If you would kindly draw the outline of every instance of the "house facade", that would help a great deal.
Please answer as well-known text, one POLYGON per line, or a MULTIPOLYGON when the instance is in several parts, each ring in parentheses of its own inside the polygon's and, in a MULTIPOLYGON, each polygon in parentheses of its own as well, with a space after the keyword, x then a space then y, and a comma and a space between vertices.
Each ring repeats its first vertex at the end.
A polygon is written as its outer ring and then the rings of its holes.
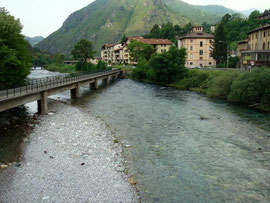
POLYGON ((247 50, 245 50, 241 51, 241 65, 242 67, 247 65, 256 66, 265 65, 270 66, 270 24, 263 26, 248 32, 248 40, 247 50))
POLYGON ((131 57, 129 53, 128 47, 129 43, 133 40, 139 41, 153 46, 156 53, 160 53, 168 51, 169 49, 173 44, 170 40, 166 39, 146 39, 142 37, 130 37, 122 44, 106 44, 102 46, 101 56, 102 60, 106 62, 106 63, 123 64, 136 64, 136 62, 133 62, 131 57))
POLYGON ((187 52, 186 67, 190 68, 201 67, 211 67, 216 66, 216 62, 212 56, 213 45, 214 41, 214 36, 210 34, 203 32, 203 27, 198 25, 197 26, 193 26, 192 32, 178 39, 178 48, 185 48, 187 52))

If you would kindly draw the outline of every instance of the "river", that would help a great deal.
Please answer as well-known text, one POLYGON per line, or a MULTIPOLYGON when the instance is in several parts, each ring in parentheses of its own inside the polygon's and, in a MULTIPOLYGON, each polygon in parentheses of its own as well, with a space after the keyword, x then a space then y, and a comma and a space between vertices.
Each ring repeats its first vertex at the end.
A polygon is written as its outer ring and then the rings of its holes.
POLYGON ((270 114, 227 103, 223 101, 210 99, 197 93, 171 88, 142 83, 126 79, 117 81, 113 85, 94 91, 89 91, 87 87, 81 89, 81 99, 70 101, 68 92, 55 96, 55 99, 65 100, 73 106, 84 111, 88 111, 106 122, 119 140, 127 147, 125 154, 130 175, 134 176, 143 202, 269 202, 270 174, 270 114))

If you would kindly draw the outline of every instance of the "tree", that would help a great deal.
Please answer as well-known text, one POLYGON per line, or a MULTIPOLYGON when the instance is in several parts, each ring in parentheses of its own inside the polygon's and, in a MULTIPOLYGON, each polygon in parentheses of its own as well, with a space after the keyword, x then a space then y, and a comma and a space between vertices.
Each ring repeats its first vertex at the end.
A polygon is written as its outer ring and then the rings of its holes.
POLYGON ((212 55, 215 60, 217 61, 217 65, 225 64, 227 59, 227 43, 225 31, 224 25, 225 24, 221 23, 217 26, 215 33, 214 43, 214 47, 212 55))
POLYGON ((24 84, 24 80, 30 72, 31 62, 30 54, 28 48, 28 44, 23 35, 21 34, 22 26, 19 20, 10 15, 4 8, 0 8, 0 89, 11 88, 20 85, 24 84))
POLYGON ((148 74, 150 79, 156 82, 169 83, 173 82, 177 79, 182 79, 186 74, 187 70, 185 67, 186 56, 186 52, 185 48, 179 49, 173 45, 168 52, 166 52, 159 54, 154 54, 151 58, 148 66, 149 70, 148 74))
POLYGON ((143 59, 147 61, 149 60, 154 52, 154 49, 152 45, 137 41, 138 40, 131 40, 130 45, 129 43, 128 48, 130 52, 130 54, 134 61, 138 62, 139 60, 143 60, 143 59))
POLYGON ((55 54, 55 55, 54 59, 56 64, 59 65, 63 65, 64 64, 65 56, 63 53, 59 53, 55 54))
POLYGON ((121 44, 125 43, 127 39, 126 35, 124 34, 121 40, 121 44))
POLYGON ((92 58, 94 57, 95 51, 92 50, 92 42, 89 41, 84 39, 81 39, 74 47, 72 51, 72 56, 73 54, 74 59, 78 60, 79 62, 83 64, 87 64, 87 60, 92 58))

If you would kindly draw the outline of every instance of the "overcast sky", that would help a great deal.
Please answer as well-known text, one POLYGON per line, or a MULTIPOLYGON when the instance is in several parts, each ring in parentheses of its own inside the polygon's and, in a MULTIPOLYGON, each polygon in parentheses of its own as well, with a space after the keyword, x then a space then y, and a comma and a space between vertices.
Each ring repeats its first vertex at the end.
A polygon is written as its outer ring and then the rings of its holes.
MULTIPOLYGON (((81 9, 89 4, 95 0, 0 0, 0 7, 5 7, 11 14, 17 18, 20 18, 21 22, 24 26, 23 30, 23 34, 32 37, 37 36, 41 36, 46 37, 53 32, 60 28, 63 23, 68 16, 75 11, 81 9)), ((270 8, 270 0, 183 0, 186 2, 193 4, 205 5, 210 4, 214 4, 226 6, 226 7, 238 10, 243 10, 251 8, 256 8, 262 10, 270 8)))

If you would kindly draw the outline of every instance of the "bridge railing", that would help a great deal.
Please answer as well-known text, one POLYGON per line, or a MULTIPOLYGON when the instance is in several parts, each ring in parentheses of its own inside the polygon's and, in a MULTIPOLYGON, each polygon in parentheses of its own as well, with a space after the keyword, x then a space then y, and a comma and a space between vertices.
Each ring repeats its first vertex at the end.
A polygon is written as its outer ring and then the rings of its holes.
POLYGON ((43 78, 31 79, 27 81, 28 85, 18 87, 1 91, 0 92, 0 101, 6 99, 24 95, 31 93, 39 92, 40 90, 44 90, 50 88, 56 87, 82 80, 93 77, 101 75, 108 73, 113 72, 113 70, 108 70, 104 71, 98 71, 86 74, 70 75, 64 75, 49 77, 43 78))

